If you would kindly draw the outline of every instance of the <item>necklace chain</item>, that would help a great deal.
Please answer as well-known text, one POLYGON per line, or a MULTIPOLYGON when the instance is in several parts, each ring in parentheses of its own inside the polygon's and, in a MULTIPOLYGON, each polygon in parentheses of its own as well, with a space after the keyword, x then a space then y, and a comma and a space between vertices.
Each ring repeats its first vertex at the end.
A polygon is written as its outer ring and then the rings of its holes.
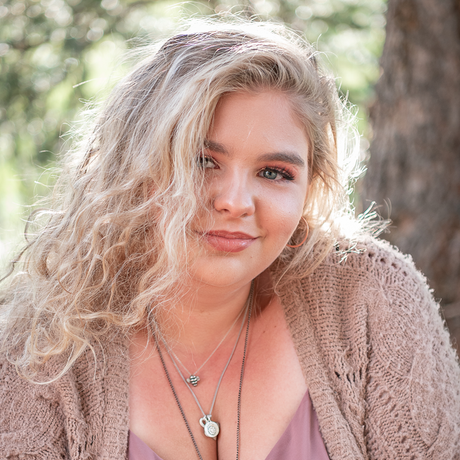
MULTIPOLYGON (((245 337, 243 354, 238 391, 237 416, 236 441, 236 460, 239 460, 241 409, 241 399, 244 371, 246 359, 249 333, 249 329, 253 303, 253 284, 251 284, 251 288, 247 302, 247 323, 245 337)), ((152 325, 151 326, 156 347, 166 376, 174 397, 192 441, 199 460, 203 460, 203 459, 185 414, 174 387, 165 363, 157 337, 152 325)), ((244 318, 239 332, 237 340, 229 359, 219 380, 210 412, 212 411, 217 394, 221 381, 233 355, 241 333, 244 322, 244 318)), ((204 414, 204 413, 193 391, 187 383, 175 362, 170 355, 171 359, 182 378, 191 392, 201 411, 204 414)), ((203 415, 205 419, 210 416, 203 415)), ((202 419, 200 419, 200 425, 202 419)))
POLYGON ((180 410, 183 419, 192 441, 197 454, 200 460, 203 460, 197 444, 190 427, 184 412, 177 395, 166 367, 155 333, 154 336, 155 342, 160 358, 161 362, 167 378, 177 404, 180 410))
MULTIPOLYGON (((191 383, 195 388, 200 380, 200 378, 197 374, 205 365, 211 358, 219 348, 222 344, 240 317, 244 310, 245 312, 246 304, 241 310, 228 330, 219 343, 205 361, 201 365, 201 366, 191 373, 178 357, 174 351, 170 349, 163 337, 162 340, 165 346, 165 348, 172 361, 174 361, 172 357, 182 366, 189 376, 186 380, 185 378, 186 383, 191 383)), ((180 375, 182 375, 179 370, 180 375)))
POLYGON ((240 376, 239 387, 238 392, 237 415, 236 441, 236 460, 239 460, 240 432, 240 426, 241 404, 241 399, 244 371, 246 359, 248 342, 249 332, 249 328, 252 310, 253 302, 253 285, 252 283, 250 296, 251 298, 248 313, 248 317, 245 338, 243 355, 240 376))
MULTIPOLYGON (((211 418, 213 409, 221 382, 235 352, 244 324, 244 320, 246 316, 246 312, 243 318, 239 332, 237 338, 230 355, 220 377, 215 391, 210 410, 208 415, 209 419, 211 418)), ((203 418, 207 416, 202 407, 198 399, 190 385, 188 383, 167 347, 164 338, 161 339, 165 345, 166 350, 178 373, 190 391, 201 412, 202 412, 203 418)), ((248 302, 245 303, 246 310, 248 306, 248 302)))

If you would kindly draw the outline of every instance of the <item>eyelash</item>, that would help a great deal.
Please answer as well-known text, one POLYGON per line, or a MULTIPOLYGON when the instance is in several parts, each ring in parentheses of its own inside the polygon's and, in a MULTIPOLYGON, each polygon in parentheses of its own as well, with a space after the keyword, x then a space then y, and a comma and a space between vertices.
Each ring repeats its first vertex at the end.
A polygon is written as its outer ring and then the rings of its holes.
MULTIPOLYGON (((264 167, 258 173, 259 176, 265 171, 269 171, 277 173, 283 176, 281 180, 292 181, 295 179, 294 175, 287 169, 280 167, 264 167)), ((204 162, 208 161, 212 162, 217 167, 217 162, 213 158, 209 156, 198 156, 198 165, 203 169, 209 169, 204 166, 204 162)), ((277 181, 274 179, 268 179, 266 180, 277 181)))
MULTIPOLYGON (((282 180, 293 181, 295 178, 293 174, 288 170, 284 168, 278 167, 265 167, 259 171, 259 174, 261 174, 265 171, 275 172, 281 175, 282 176, 282 180)), ((273 182, 277 180, 271 179, 273 182)), ((270 179, 266 179, 269 180, 271 180, 270 179)))
POLYGON ((217 164, 215 160, 211 157, 210 156, 200 155, 197 160, 198 166, 204 170, 205 169, 209 169, 205 167, 204 164, 206 161, 210 161, 215 165, 217 164))

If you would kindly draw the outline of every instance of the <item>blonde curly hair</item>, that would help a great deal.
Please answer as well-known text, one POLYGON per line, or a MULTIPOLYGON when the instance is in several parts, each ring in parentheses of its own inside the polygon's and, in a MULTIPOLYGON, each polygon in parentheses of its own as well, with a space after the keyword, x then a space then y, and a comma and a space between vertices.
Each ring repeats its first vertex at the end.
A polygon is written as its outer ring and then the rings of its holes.
POLYGON ((46 220, 23 252, 20 271, 10 276, 0 301, 5 319, 2 334, 3 348, 21 373, 30 378, 43 362, 56 355, 66 355, 67 363, 60 375, 96 340, 114 331, 127 332, 145 321, 147 311, 160 308, 176 294, 177 282, 187 269, 187 246, 190 241, 189 224, 203 204, 199 192, 202 182, 202 171, 197 164, 219 99, 229 92, 273 89, 283 92, 291 100, 293 109, 303 124, 309 140, 311 185, 303 213, 311 229, 307 243, 295 250, 286 248, 277 260, 285 279, 311 271, 330 250, 339 231, 337 222, 349 211, 348 189, 349 171, 344 168, 345 160, 355 149, 356 136, 341 136, 341 129, 347 126, 344 108, 338 96, 334 80, 319 67, 315 50, 299 36, 283 26, 239 20, 231 22, 213 20, 196 22, 191 27, 161 43, 144 49, 145 58, 115 87, 89 132, 80 144, 64 157, 62 174, 56 185, 50 210, 35 212, 46 220), (315 247, 315 258, 308 257, 315 247))

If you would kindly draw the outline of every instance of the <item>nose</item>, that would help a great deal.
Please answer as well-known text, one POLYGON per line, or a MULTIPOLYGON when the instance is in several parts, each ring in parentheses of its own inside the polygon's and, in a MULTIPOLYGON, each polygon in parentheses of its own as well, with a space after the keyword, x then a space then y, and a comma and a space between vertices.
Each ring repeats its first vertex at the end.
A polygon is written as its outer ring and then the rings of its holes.
POLYGON ((255 197, 250 185, 250 180, 237 172, 227 177, 220 177, 214 188, 213 206, 216 211, 227 214, 232 217, 238 218, 252 215, 255 211, 255 197))

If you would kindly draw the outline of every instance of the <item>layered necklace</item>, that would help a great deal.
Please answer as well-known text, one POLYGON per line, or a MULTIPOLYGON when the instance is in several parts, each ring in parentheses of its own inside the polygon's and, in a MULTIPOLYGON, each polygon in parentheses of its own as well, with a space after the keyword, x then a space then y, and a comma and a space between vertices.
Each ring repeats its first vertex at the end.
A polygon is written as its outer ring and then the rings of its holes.
MULTIPOLYGON (((198 375, 198 373, 212 357, 220 347, 227 337, 230 332, 233 328, 240 317, 242 313, 247 311, 247 306, 246 303, 228 330, 219 343, 208 357, 193 373, 189 371, 186 367, 180 360, 177 356, 168 346, 164 338, 162 340, 166 350, 171 359, 182 378, 184 378, 181 372, 177 367, 176 362, 180 364, 185 370, 189 376, 186 380, 186 382, 196 387, 198 383, 201 379, 198 375)), ((241 333, 241 328, 238 336, 237 343, 241 333)))
MULTIPOLYGON (((252 283, 247 301, 243 309, 244 313, 239 332, 234 346, 219 379, 214 395, 209 414, 206 414, 192 388, 189 381, 183 375, 167 345, 163 337, 162 340, 166 350, 178 373, 187 387, 189 389, 203 416, 199 419, 199 423, 203 429, 205 436, 212 438, 216 441, 220 430, 220 426, 218 422, 212 420, 212 413, 221 382, 233 356, 240 338, 246 318, 247 316, 243 356, 242 360, 238 392, 237 411, 236 452, 236 460, 239 459, 240 429, 241 397, 242 388, 249 333, 249 329, 253 303, 253 283, 252 283)), ((165 363, 157 337, 153 325, 151 325, 156 347, 167 379, 192 441, 199 459, 203 459, 181 404, 178 397, 165 363)), ((223 339, 205 362, 206 363, 219 347, 223 341, 223 339)), ((226 337, 240 315, 240 313, 224 338, 226 337)), ((193 375, 197 373, 204 363, 193 375)), ((184 368, 186 367, 181 363, 184 368)))

